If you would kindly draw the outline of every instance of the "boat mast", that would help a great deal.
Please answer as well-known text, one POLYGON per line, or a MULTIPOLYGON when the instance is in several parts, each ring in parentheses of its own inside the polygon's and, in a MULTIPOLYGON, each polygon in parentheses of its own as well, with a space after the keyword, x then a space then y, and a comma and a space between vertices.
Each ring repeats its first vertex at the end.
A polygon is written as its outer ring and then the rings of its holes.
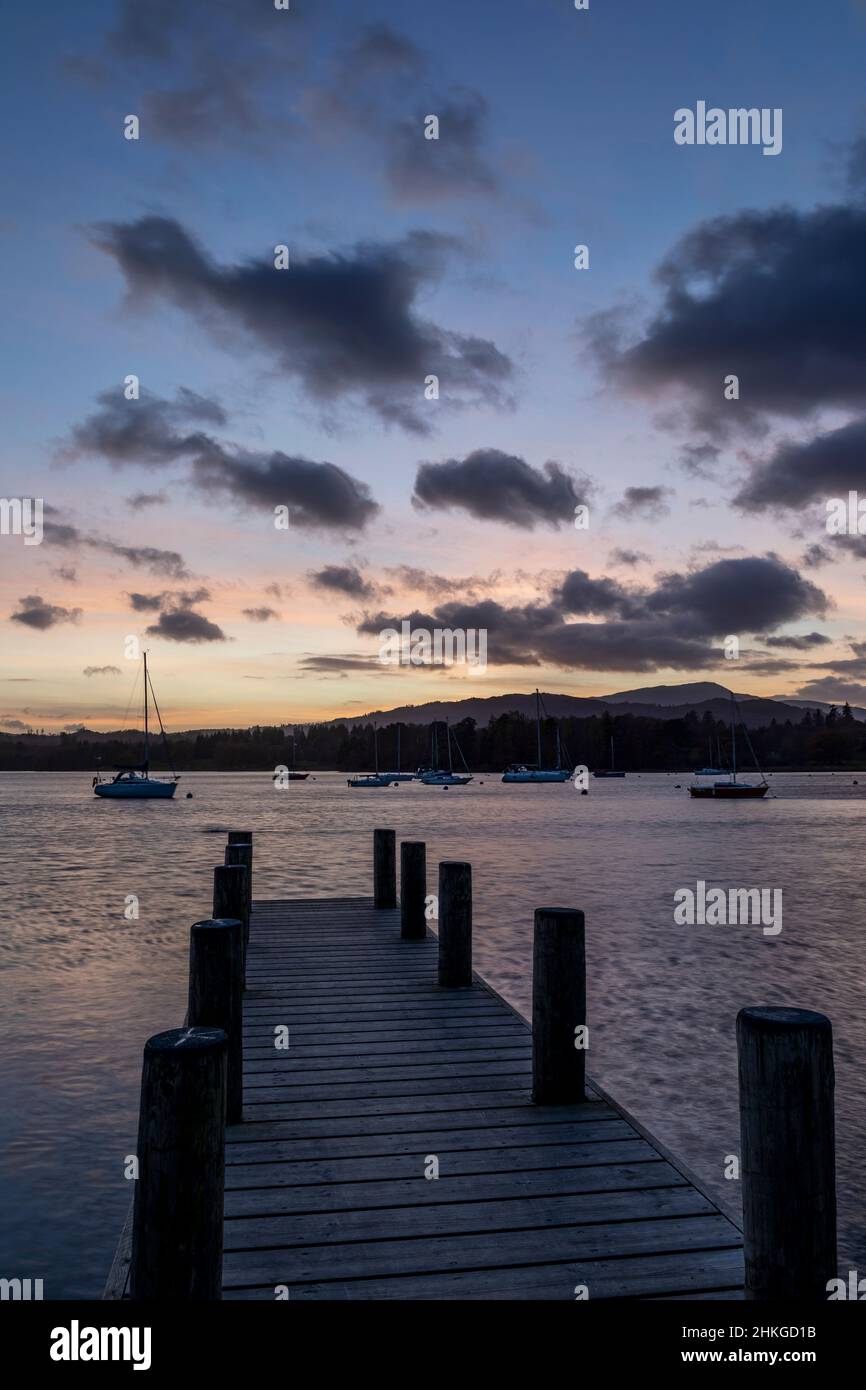
POLYGON ((451 740, 450 729, 450 723, 446 718, 446 732, 448 747, 448 751, 449 773, 453 774, 453 764, 451 740))
POLYGON ((561 740, 558 722, 555 726, 556 742, 556 764, 557 770, 561 770, 561 740))
POLYGON ((732 709, 731 724, 732 746, 732 774, 731 779, 732 783, 736 783, 736 721, 737 715, 736 704, 733 692, 731 692, 732 709))
POLYGON ((612 735, 610 741, 610 764, 611 772, 615 771, 614 770, 614 740, 612 735))
POLYGON ((377 728, 374 722, 373 728, 374 734, 374 755, 375 773, 377 776, 379 772, 378 759, 378 745, 377 728))
POLYGON ((536 688, 536 711, 537 733, 537 767, 541 770, 542 760, 541 737, 540 697, 538 688, 536 688))
POLYGON ((145 651, 143 655, 144 669, 144 769, 146 773, 149 769, 149 731, 148 708, 148 686, 147 655, 145 651))
POLYGON ((398 773, 401 769, 401 753, 400 749, 401 727, 399 723, 397 725, 397 769, 398 773))

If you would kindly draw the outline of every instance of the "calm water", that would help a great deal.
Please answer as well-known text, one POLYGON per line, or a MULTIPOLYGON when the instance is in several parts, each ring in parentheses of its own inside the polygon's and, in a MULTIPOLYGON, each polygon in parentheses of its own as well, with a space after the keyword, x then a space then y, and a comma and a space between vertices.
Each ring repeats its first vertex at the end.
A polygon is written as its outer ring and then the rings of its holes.
POLYGON ((771 798, 756 804, 692 802, 683 777, 650 775, 594 784, 583 798, 571 786, 507 787, 491 777, 449 792, 410 784, 380 792, 350 791, 337 773, 275 791, 267 774, 186 775, 174 803, 111 804, 91 797, 88 774, 0 774, 0 949, 5 1037, 0 1093, 2 1129, 0 1276, 43 1277, 46 1297, 99 1296, 130 1197, 122 1162, 135 1146, 141 1047, 148 1034, 181 1024, 185 1006, 188 927, 210 912, 211 866, 221 860, 227 827, 255 829, 257 897, 369 892, 372 827, 390 823, 401 836, 428 840, 428 862, 466 856, 475 867, 476 967, 520 1009, 529 1005, 532 910, 537 905, 576 905, 587 912, 590 979, 591 1074, 702 1178, 721 1201, 737 1202, 736 1184, 723 1181, 724 1156, 739 1151, 734 1024, 737 1008, 749 1003, 803 1006, 827 1012, 835 1028, 842 1267, 866 1268, 866 1187, 862 1159, 866 1134, 866 1038, 864 1032, 866 915, 862 898, 866 774, 775 775, 771 798), (779 937, 764 937, 759 926, 678 926, 673 923, 673 893, 701 878, 723 887, 782 888, 785 924, 779 937), (124 900, 131 893, 140 899, 139 921, 124 920, 124 900))

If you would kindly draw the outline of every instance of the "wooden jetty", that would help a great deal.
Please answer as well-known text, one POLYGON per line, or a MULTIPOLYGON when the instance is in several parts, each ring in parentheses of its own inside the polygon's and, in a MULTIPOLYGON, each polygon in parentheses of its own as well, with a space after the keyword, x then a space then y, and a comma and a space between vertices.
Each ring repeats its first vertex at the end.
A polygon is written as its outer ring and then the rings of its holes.
MULTIPOLYGON (((745 1010, 739 1019, 746 1231, 746 1288, 742 1233, 670 1154, 584 1076, 586 1023, 583 914, 572 910, 538 910, 535 921, 533 1027, 471 969, 471 869, 465 864, 439 865, 438 936, 425 923, 426 878, 423 843, 401 845, 401 903, 397 905, 394 831, 376 831, 373 897, 253 902, 247 916, 252 848, 244 865, 235 841, 215 879, 215 906, 226 916, 193 929, 190 1027, 151 1040, 145 1053, 135 1221, 129 1222, 104 1296, 127 1297, 130 1271, 136 1297, 213 1298, 232 1300, 515 1300, 704 1299, 819 1295, 821 1281, 836 1274, 832 1147, 832 1055, 827 1021, 795 1010, 745 1010), (177 1154, 192 1142, 189 1122, 165 1115, 165 1059, 212 1076, 218 1052, 224 1078, 222 1093, 196 1098, 197 1149, 192 1169, 177 1154), (215 1116, 240 1093, 242 1070, 243 1118, 224 1130, 224 1213, 213 1212, 221 1162, 214 1145, 215 1116), (237 980, 222 980, 245 936, 242 1059, 237 1034, 237 980), (821 1188, 808 1233, 790 1228, 789 1202, 821 1188), (198 1164, 211 1208, 189 1213, 185 1192, 198 1164), (815 1087, 804 1092, 803 1056, 815 1087)), ((179 1108, 189 1107, 190 1082, 179 1079, 179 1108)))

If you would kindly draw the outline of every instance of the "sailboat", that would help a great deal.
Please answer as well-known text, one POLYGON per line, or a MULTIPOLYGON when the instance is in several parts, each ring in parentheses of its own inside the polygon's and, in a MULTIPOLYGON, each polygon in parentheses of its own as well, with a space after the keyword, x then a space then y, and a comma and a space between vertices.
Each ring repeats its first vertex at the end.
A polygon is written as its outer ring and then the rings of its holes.
POLYGON ((626 775, 624 771, 619 771, 615 770, 614 757, 614 740, 611 735, 610 742, 610 769, 598 769, 593 772, 593 778, 624 778, 626 775))
POLYGON ((351 788, 357 789, 370 788, 381 788, 390 786, 393 780, 389 774, 383 774, 379 772, 378 759, 378 730, 374 724, 373 728, 374 760, 375 774, 365 774, 352 778, 347 779, 347 785, 351 788))
POLYGON ((397 723, 396 760, 397 770, 384 774, 390 782, 394 783, 414 780, 415 774, 401 771, 401 724, 397 723))
POLYGON ((717 798, 722 799, 745 798, 759 798, 764 796, 770 787, 759 766, 749 737, 747 728, 741 719, 734 694, 730 692, 732 705, 731 724, 732 754, 732 767, 728 781, 715 782, 708 786, 700 786, 690 785, 689 790, 690 796, 697 798, 717 798), (737 723, 741 723, 757 770, 761 776, 761 783, 737 782, 736 731, 737 723))
POLYGON ((143 654, 144 684, 144 757, 140 764, 120 767, 112 781, 103 781, 98 773, 92 784, 95 796, 107 799, 168 799, 174 796, 179 778, 174 772, 164 728, 147 667, 147 653, 143 654), (172 778, 151 778, 149 770, 149 690, 152 697, 167 758, 172 769, 172 778))
MULTIPOLYGON (((464 786, 473 780, 459 745, 457 744, 458 752, 466 770, 467 775, 455 773, 453 769, 452 738, 457 742, 450 729, 450 725, 446 719, 446 734, 448 753, 448 771, 435 767, 420 773, 419 780, 426 786, 464 786)), ((436 736, 434 723, 434 763, 438 761, 438 740, 436 736)))
POLYGON ((311 775, 307 772, 300 772, 296 771, 295 749, 295 735, 291 734, 291 763, 288 771, 282 774, 283 778, 288 781, 299 780, 305 780, 311 775))
POLYGON ((716 764, 713 766, 713 755, 712 738, 708 738, 708 749, 710 757, 710 761, 705 767, 697 769, 693 774, 696 777, 712 777, 716 778, 725 776, 725 770, 721 765, 721 755, 718 737, 716 740, 716 764))
POLYGON ((513 764, 508 766, 502 776, 502 783, 563 783, 570 780, 572 772, 562 766, 562 755, 559 725, 556 725, 556 768, 543 768, 542 762, 541 717, 541 703, 539 690, 536 688, 536 726, 537 760, 536 764, 513 764))

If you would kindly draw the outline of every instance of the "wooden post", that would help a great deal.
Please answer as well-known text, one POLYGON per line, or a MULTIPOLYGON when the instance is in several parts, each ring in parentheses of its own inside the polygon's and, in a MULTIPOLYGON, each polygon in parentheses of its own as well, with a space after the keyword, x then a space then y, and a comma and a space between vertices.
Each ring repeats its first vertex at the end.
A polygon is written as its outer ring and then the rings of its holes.
POLYGON ((209 919, 192 925, 190 936, 189 996, 187 1021, 190 1027, 209 1027, 223 1030, 227 1037, 226 1124, 241 1123, 243 1096, 242 1073, 243 1062, 242 1051, 242 978, 243 922, 235 919, 209 919))
POLYGON ((471 867, 470 863, 445 861, 439 864, 438 897, 438 982, 441 987, 469 987, 472 983, 472 888, 471 867))
POLYGON ((396 838, 394 829, 374 829, 374 908, 379 909, 394 909, 397 903, 396 888, 396 838))
POLYGON ((585 1035, 578 1037, 575 1030, 586 1026, 585 924, 583 912, 576 909, 540 908, 535 911, 533 953, 533 1101, 538 1104, 554 1105, 579 1103, 585 1101, 585 1035))
POLYGON ((425 902, 426 894, 426 842, 402 841, 401 846, 401 882, 400 887, 401 939, 424 939, 426 935, 425 902))
POLYGON ((242 985, 245 989, 246 947, 248 938, 249 924, 247 905, 247 871, 245 866, 240 863, 214 867, 213 900, 212 915, 214 919, 237 919, 243 923, 242 942, 242 985))
POLYGON ((245 895, 246 909, 244 921, 244 952, 245 960, 249 940, 250 922, 252 898, 252 845, 248 843, 234 843, 227 846, 224 855, 224 862, 226 866, 236 865, 240 864, 246 868, 246 880, 245 895))
POLYGON ((837 1278, 834 1109, 834 1071, 831 1021, 819 1013, 798 1009, 754 1007, 741 1010, 737 1018, 741 1136, 741 1164, 747 1299, 827 1301, 829 1280, 837 1278))
POLYGON ((137 1155, 139 1171, 135 1185, 131 1269, 131 1297, 140 1300, 219 1300, 222 1288, 225 1095, 226 1091, 226 1033, 214 1028, 183 1028, 157 1034, 149 1039, 144 1048, 137 1155))

